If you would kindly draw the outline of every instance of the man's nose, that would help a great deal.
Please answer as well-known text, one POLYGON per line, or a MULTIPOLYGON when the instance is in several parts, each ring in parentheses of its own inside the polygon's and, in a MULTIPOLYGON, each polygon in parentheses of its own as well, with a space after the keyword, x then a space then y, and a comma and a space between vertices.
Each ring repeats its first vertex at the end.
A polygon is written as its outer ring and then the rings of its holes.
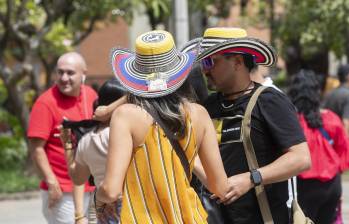
POLYGON ((61 80, 64 81, 68 81, 69 80, 69 76, 65 71, 61 76, 61 80))

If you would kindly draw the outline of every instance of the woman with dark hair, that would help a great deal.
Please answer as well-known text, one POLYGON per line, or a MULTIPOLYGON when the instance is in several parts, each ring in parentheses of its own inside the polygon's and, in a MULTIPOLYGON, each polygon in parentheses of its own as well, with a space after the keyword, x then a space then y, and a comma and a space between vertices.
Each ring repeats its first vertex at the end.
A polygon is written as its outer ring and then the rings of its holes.
POLYGON ((289 96, 296 107, 298 111, 299 121, 304 131, 310 150, 312 162, 312 168, 302 173, 298 176, 298 201, 305 214, 317 224, 331 224, 335 221, 336 215, 336 208, 339 202, 342 193, 340 175, 344 170, 348 168, 348 145, 346 133, 340 119, 336 114, 329 110, 324 110, 320 109, 320 87, 315 75, 312 71, 302 70, 293 77, 289 91, 289 96))
MULTIPOLYGON (((105 120, 104 122, 93 120, 82 120, 80 121, 64 121, 60 136, 65 150, 65 156, 68 166, 68 171, 71 178, 75 184, 79 185, 87 181, 92 175, 94 184, 98 186, 103 178, 105 173, 105 165, 108 151, 109 133, 109 120, 105 120), (72 131, 74 137, 70 136, 72 131)), ((111 108, 115 108, 119 105, 124 103, 126 91, 115 78, 105 82, 100 88, 98 92, 98 98, 93 105, 95 110, 97 106, 100 111, 102 106, 107 106, 111 108)), ((94 208, 90 207, 88 218, 90 223, 95 223, 95 213, 94 208)), ((78 218, 85 218, 82 216, 78 218)))
MULTIPOLYGON (((78 141, 75 154, 70 153, 69 146, 65 147, 66 153, 65 153, 69 166, 69 174, 75 184, 79 185, 81 182, 85 182, 91 174, 94 177, 95 185, 98 186, 103 178, 105 171, 105 165, 108 148, 109 136, 109 121, 104 122, 92 120, 84 120, 80 121, 63 122, 63 127, 73 132, 76 141, 78 141), (85 130, 87 129, 92 130, 86 134, 79 131, 80 130, 85 130)), ((105 82, 98 91, 98 98, 94 104, 95 109, 99 106, 106 106, 112 104, 121 104, 125 102, 125 97, 126 91, 115 78, 105 82)), ((72 141, 69 135, 60 135, 64 144, 72 141)))
POLYGON ((107 204, 115 201, 122 195, 121 223, 206 223, 207 215, 196 193, 190 186, 190 180, 193 169, 195 156, 199 155, 206 174, 209 189, 223 200, 228 190, 228 182, 220 156, 214 128, 207 111, 201 106, 190 101, 190 89, 185 81, 195 60, 195 54, 191 52, 187 53, 180 53, 175 47, 171 34, 165 31, 151 31, 138 37, 136 41, 136 54, 120 49, 115 49, 112 54, 112 64, 114 73, 121 83, 129 92, 126 103, 117 108, 113 113, 110 124, 110 137, 108 158, 106 168, 106 175, 96 194, 96 206, 102 208, 107 204))

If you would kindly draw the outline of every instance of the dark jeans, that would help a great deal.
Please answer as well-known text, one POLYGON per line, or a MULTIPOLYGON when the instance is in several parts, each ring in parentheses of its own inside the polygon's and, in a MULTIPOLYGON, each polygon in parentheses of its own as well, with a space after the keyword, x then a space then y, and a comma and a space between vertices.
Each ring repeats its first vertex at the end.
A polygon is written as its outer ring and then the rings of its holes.
POLYGON ((336 208, 339 202, 342 193, 341 182, 341 177, 338 173, 334 178, 326 182, 322 182, 316 179, 302 179, 298 178, 297 184, 298 192, 298 201, 300 205, 306 216, 313 220, 317 224, 332 224, 336 217, 336 208))

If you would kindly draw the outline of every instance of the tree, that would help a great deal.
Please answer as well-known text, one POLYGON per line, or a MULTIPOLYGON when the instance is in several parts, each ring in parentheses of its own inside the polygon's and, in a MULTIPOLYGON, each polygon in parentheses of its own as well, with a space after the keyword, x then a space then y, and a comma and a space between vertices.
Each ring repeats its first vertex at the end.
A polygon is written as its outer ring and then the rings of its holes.
POLYGON ((58 57, 64 52, 72 49, 80 43, 92 32, 97 22, 114 19, 113 12, 124 12, 124 16, 127 20, 132 18, 132 14, 127 11, 130 4, 127 0, 114 1, 110 0, 103 1, 81 0, 2 0, 0 3, 0 77, 6 88, 8 98, 4 105, 7 110, 18 118, 23 129, 27 130, 29 107, 27 100, 32 101, 42 90, 50 85, 51 75, 58 57), (43 86, 40 83, 40 65, 43 66, 46 76, 43 86))
POLYGON ((268 0, 268 4, 275 3, 282 7, 283 11, 275 16, 273 20, 269 20, 270 27, 274 30, 275 38, 279 40, 281 52, 285 61, 288 74, 292 74, 296 72, 301 68, 311 69, 318 73, 322 74, 326 76, 328 72, 329 61, 328 54, 330 51, 335 53, 338 58, 344 55, 349 56, 349 28, 348 30, 349 21, 347 16, 349 12, 349 1, 345 0, 309 0, 305 1, 301 0, 290 1, 280 0, 268 0))

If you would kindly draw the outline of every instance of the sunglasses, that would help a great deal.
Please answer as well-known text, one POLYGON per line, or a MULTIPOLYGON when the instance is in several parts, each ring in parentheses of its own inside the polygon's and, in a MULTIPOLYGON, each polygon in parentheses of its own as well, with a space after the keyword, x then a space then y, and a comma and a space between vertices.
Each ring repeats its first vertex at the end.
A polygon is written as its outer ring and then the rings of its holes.
POLYGON ((214 64, 214 62, 212 58, 211 57, 207 57, 207 58, 202 59, 200 65, 202 70, 206 70, 207 71, 213 68, 214 64))
MULTIPOLYGON (((201 60, 201 66, 202 70, 206 70, 207 71, 213 68, 214 66, 214 61, 212 57, 210 56, 208 57, 207 57, 201 60)), ((225 54, 221 54, 225 57, 231 56, 232 55, 236 55, 236 53, 223 53, 225 54)))
MULTIPOLYGON (((211 70, 214 66, 214 62, 213 58, 209 56, 210 57, 207 57, 201 60, 201 61, 200 65, 202 70, 206 71, 211 70)), ((225 57, 228 57, 233 55, 244 54, 242 53, 237 53, 233 52, 235 53, 227 53, 221 54, 225 57)), ((256 56, 252 55, 254 61, 255 61, 255 57, 256 56)))

